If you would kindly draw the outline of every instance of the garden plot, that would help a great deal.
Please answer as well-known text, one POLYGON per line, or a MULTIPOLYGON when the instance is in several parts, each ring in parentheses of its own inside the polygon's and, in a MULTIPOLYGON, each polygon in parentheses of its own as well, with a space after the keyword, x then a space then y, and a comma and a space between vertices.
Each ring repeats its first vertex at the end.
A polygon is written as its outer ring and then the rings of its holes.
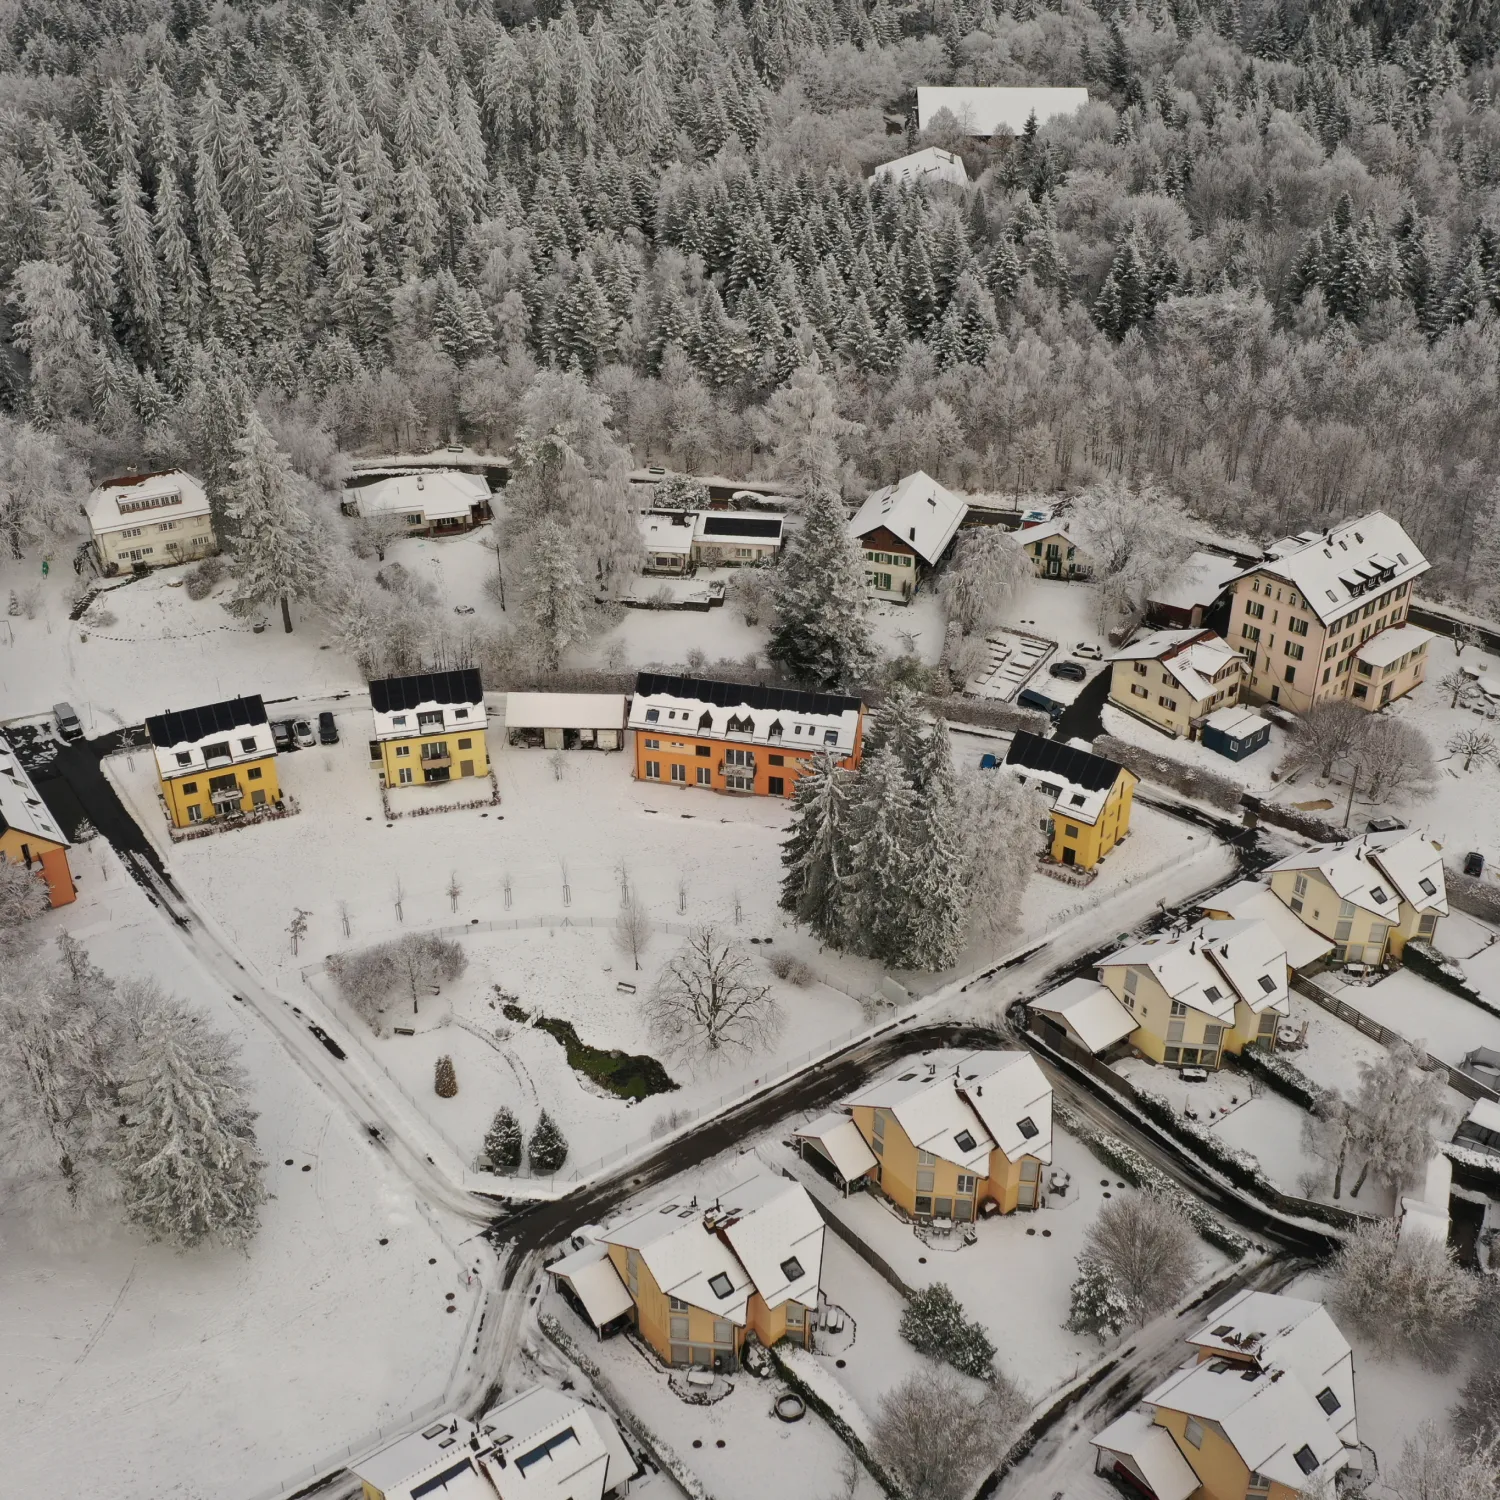
POLYGON ((7 1495, 111 1494, 125 1500, 248 1496, 292 1487, 376 1432, 444 1400, 456 1361, 472 1338, 479 1291, 465 1286, 456 1244, 473 1226, 444 1230, 386 1158, 182 944, 100 839, 74 855, 81 889, 77 904, 42 919, 50 930, 71 930, 104 969, 119 978, 152 977, 190 1001, 239 1042, 251 1080, 271 1200, 249 1253, 200 1249, 181 1254, 102 1220, 96 1232, 37 1244, 23 1221, 0 1209, 0 1439, 7 1495), (90 1441, 77 1441, 83 1412, 90 1441))
POLYGON ((890 657, 913 654, 925 665, 934 666, 940 660, 945 640, 946 622, 944 611, 933 584, 929 582, 906 604, 872 599, 868 616, 872 638, 879 649, 890 657))

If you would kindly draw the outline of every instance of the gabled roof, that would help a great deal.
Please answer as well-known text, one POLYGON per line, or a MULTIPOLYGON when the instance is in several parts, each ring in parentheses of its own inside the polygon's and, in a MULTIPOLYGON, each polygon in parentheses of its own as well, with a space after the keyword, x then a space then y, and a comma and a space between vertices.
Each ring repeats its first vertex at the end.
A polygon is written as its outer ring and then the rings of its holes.
POLYGON ((186 743, 195 744, 216 734, 229 733, 239 727, 268 723, 268 716, 260 694, 253 694, 195 708, 147 717, 145 726, 152 743, 156 748, 167 748, 186 743))
POLYGON ((675 553, 686 557, 691 550, 697 517, 694 511, 651 511, 640 515, 639 524, 643 546, 649 551, 660 553, 675 553))
POLYGON ((435 1417, 420 1430, 400 1438, 349 1467, 356 1476, 389 1497, 406 1497, 425 1480, 451 1470, 453 1482, 465 1477, 467 1487, 450 1486, 446 1493, 440 1486, 433 1492, 442 1500, 477 1497, 484 1493, 471 1458, 470 1440, 477 1428, 463 1416, 435 1417))
POLYGON ((1243 672, 1245 659, 1211 630, 1190 628, 1154 632, 1113 653, 1109 660, 1156 660, 1195 701, 1210 697, 1218 685, 1214 680, 1220 672, 1236 663, 1243 672))
POLYGON ((795 1131, 794 1138, 812 1143, 828 1160, 847 1182, 852 1182, 875 1168, 879 1162, 850 1116, 840 1111, 824 1115, 795 1131))
POLYGON ((409 711, 428 703, 439 705, 461 704, 470 705, 483 703, 483 692, 479 670, 471 668, 444 672, 429 673, 375 680, 369 684, 371 703, 375 713, 385 713, 409 711))
POLYGON ((70 842, 65 836, 5 737, 0 734, 0 835, 11 828, 24 837, 35 837, 67 848, 70 842))
POLYGON ((968 512, 968 504, 922 471, 905 476, 898 484, 873 491, 849 524, 849 533, 859 539, 883 526, 930 565, 935 565, 941 558, 968 512))
POLYGON ((1387 875, 1405 900, 1419 912, 1434 911, 1445 916, 1449 912, 1441 854, 1420 832, 1366 834, 1369 860, 1387 875))
POLYGON ((958 1088, 1009 1161, 1016 1161, 1029 1154, 1049 1161, 1052 1135, 1052 1089, 1035 1058, 1029 1052, 1013 1051, 974 1052, 961 1066, 958 1088))
POLYGON ((1094 980, 1077 978, 1029 1003, 1030 1010, 1052 1017, 1076 1036, 1080 1043, 1096 1054, 1126 1037, 1139 1026, 1139 1019, 1125 1008, 1106 987, 1094 980))
POLYGON ((1080 87, 992 87, 918 86, 917 91, 918 128, 926 130, 939 110, 948 109, 968 133, 977 136, 991 136, 1006 128, 1018 137, 1024 131, 1029 117, 1034 113, 1040 126, 1056 116, 1072 114, 1089 102, 1088 89, 1080 87))
POLYGON ((1256 1015, 1269 1009, 1285 1015, 1289 1010, 1286 952, 1269 926, 1263 922, 1228 919, 1203 921, 1181 933, 1147 938, 1112 953, 1099 962, 1100 969, 1119 966, 1146 968, 1170 997, 1225 1024, 1232 1024, 1236 999, 1243 1001, 1256 1015))
POLYGON ((884 179, 903 183, 915 180, 925 182, 943 182, 965 187, 969 181, 963 160, 957 154, 934 147, 929 147, 876 166, 870 179, 884 179))
POLYGON ((1241 578, 1263 573, 1295 585, 1308 605, 1325 624, 1341 616, 1362 599, 1426 572, 1430 566, 1398 522, 1382 512, 1374 512, 1320 532, 1311 531, 1284 538, 1267 549, 1265 560, 1242 572, 1241 578))
POLYGON ((843 695, 814 693, 645 672, 640 672, 636 678, 635 694, 645 696, 665 696, 702 702, 707 705, 734 709, 743 707, 829 716, 835 716, 862 708, 861 699, 843 695))
POLYGON ((1357 659, 1374 667, 1383 667, 1391 664, 1435 638, 1435 633, 1407 623, 1385 629, 1357 648, 1354 654, 1357 659))
POLYGON ((597 1327, 601 1328, 629 1311, 633 1304, 628 1289, 620 1278, 603 1244, 591 1243, 545 1268, 550 1274, 568 1283, 597 1327))
POLYGON ((1324 847, 1297 852, 1269 867, 1268 876, 1283 871, 1316 871, 1339 897, 1394 923, 1402 898, 1420 912, 1433 911, 1446 916, 1448 909, 1441 856, 1420 833, 1398 831, 1393 834, 1365 834, 1331 849, 1324 847))
POLYGON ((1147 602, 1155 606, 1185 610, 1210 607, 1243 570, 1235 558, 1211 551, 1194 551, 1155 588, 1149 592, 1147 602))
POLYGON ((1224 706, 1210 713, 1204 721, 1206 725, 1221 733, 1236 739, 1245 739, 1268 727, 1270 721, 1258 711, 1241 704, 1224 706))
POLYGON ((855 749, 863 704, 858 698, 718 682, 644 672, 638 675, 627 726, 636 731, 710 737, 780 749, 850 753, 855 749))
POLYGON ((1334 944, 1303 923, 1275 894, 1267 884, 1257 880, 1245 880, 1215 894, 1202 904, 1206 911, 1226 913, 1229 918, 1265 923, 1285 949, 1287 962, 1292 969, 1302 969, 1332 951, 1334 944))
POLYGON ((209 501, 200 481, 181 470, 167 470, 144 474, 119 476, 104 481, 92 491, 85 504, 85 511, 92 530, 96 533, 165 520, 210 514, 209 501))
POLYGON ((1200 1481, 1181 1453, 1171 1435, 1165 1428, 1155 1423, 1150 1412, 1133 1408, 1089 1441, 1093 1446, 1127 1457, 1135 1466, 1157 1500, 1187 1500, 1199 1487, 1200 1481))
POLYGON ((356 487, 351 493, 361 516, 422 514, 428 522, 443 519, 467 519, 474 506, 489 501, 491 492, 483 476, 454 470, 434 470, 425 473, 394 476, 369 485, 356 487))
POLYGON ((507 728, 598 729, 622 730, 626 716, 627 700, 624 694, 527 692, 506 693, 505 722, 507 728))
POLYGON ((1044 790, 1054 797, 1053 811, 1084 823, 1094 824, 1102 812, 1110 792, 1122 774, 1138 781, 1134 774, 1110 760, 1061 742, 1017 731, 1006 753, 1005 765, 1030 781, 1034 775, 1044 790))
MULTIPOLYGON (((638 1470, 609 1415, 571 1393, 539 1385, 493 1408, 480 1418, 480 1431, 490 1447, 482 1462, 492 1489, 485 1491, 490 1500, 597 1500, 633 1476, 638 1470)), ((429 1500, 448 1500, 439 1490, 429 1500)))

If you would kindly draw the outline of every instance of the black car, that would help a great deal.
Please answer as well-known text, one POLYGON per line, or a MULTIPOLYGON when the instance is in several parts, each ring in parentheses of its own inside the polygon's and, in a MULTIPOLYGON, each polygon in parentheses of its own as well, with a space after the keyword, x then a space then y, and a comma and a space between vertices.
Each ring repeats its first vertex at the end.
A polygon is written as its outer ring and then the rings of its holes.
POLYGON ((1485 866, 1485 858, 1483 854, 1478 852, 1470 852, 1465 857, 1463 871, 1466 876, 1477 878, 1482 877, 1485 866))
POLYGON ((1382 833, 1398 831, 1406 829, 1408 825, 1405 821, 1392 817, 1380 817, 1368 821, 1366 826, 1367 832, 1382 833))
POLYGON ((1077 681, 1086 680, 1087 670, 1078 662, 1064 660, 1053 663, 1049 669, 1050 676, 1077 681))
POLYGON ((321 711, 318 716, 318 735, 320 743, 324 745, 335 744, 339 742, 339 735, 334 714, 330 711, 321 711))
POLYGON ((279 753, 285 753, 291 751, 296 747, 290 720, 271 721, 271 727, 276 748, 279 753))
POLYGON ((1016 701, 1019 707, 1035 709, 1047 714, 1055 723, 1065 712, 1065 705, 1049 698, 1030 688, 1025 688, 1017 696, 1016 701))

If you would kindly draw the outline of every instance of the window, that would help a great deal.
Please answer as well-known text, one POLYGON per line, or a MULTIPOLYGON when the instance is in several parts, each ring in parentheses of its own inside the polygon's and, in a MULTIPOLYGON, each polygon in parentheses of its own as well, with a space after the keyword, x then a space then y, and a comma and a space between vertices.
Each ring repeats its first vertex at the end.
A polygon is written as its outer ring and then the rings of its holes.
POLYGON ((1256 1496, 1269 1493, 1271 1480, 1257 1472, 1252 1472, 1249 1478, 1247 1486, 1247 1496, 1256 1496))
POLYGON ((1221 1041, 1224 1027, 1216 1025, 1206 1025, 1204 1029, 1203 1041, 1206 1046, 1217 1048, 1221 1041))
POLYGON ((1167 1046, 1164 1050, 1164 1062, 1170 1065, 1176 1065, 1180 1059, 1180 1048, 1177 1046, 1167 1046))
POLYGON ((1331 1387, 1326 1387, 1317 1394, 1315 1399, 1326 1414, 1331 1415, 1340 1409, 1341 1404, 1336 1394, 1332 1392, 1331 1387))
POLYGON ((1277 1026, 1277 1016, 1275 1012, 1269 1011, 1259 1017, 1257 1034, 1261 1037, 1274 1037, 1277 1026))
POLYGON ((1171 1002, 1170 1013, 1172 1017, 1182 1017, 1187 1015, 1187 1006, 1182 1002, 1174 1000, 1171 1002))
POLYGON ((1158 700, 1159 705, 1164 707, 1171 711, 1175 711, 1177 707, 1177 703, 1175 699, 1169 698, 1164 695, 1159 695, 1158 700))
POLYGON ((462 738, 457 741, 457 749, 464 750, 472 748, 472 738, 462 738))
POLYGON ((1023 1138, 1029 1140, 1035 1138, 1039 1133, 1038 1128, 1030 1116, 1026 1116, 1017 1121, 1017 1127, 1023 1138))
POLYGON ((1185 1023, 1181 1020, 1169 1021, 1167 1036, 1167 1041, 1180 1043, 1183 1039, 1185 1023))
POLYGON ((915 1213, 919 1216, 930 1216, 932 1211, 932 1199, 930 1195, 916 1195, 915 1200, 915 1213))
POLYGON ((192 756, 190 752, 176 752, 176 762, 180 766, 190 766, 192 763, 192 756))
POLYGON ((1309 1445, 1305 1444, 1294 1453, 1293 1457, 1299 1468, 1305 1474, 1312 1474, 1318 1469, 1319 1463, 1315 1453, 1309 1445))
POLYGON ((216 742, 203 746, 203 753, 205 760, 225 758, 231 758, 230 746, 227 742, 216 742))
POLYGON ((937 1158, 934 1153, 926 1150, 919 1149, 918 1154, 918 1162, 919 1166, 930 1167, 936 1165, 937 1158))
POLYGON ((1128 995, 1134 996, 1137 990, 1139 974, 1135 968, 1127 968, 1125 973, 1124 988, 1128 995))
POLYGON ((785 780, 781 777, 769 777, 767 784, 768 794, 774 796, 785 796, 785 780))
POLYGON ((1285 670, 1284 677, 1285 682, 1291 684, 1295 684, 1295 667, 1291 666, 1287 666, 1285 670))
POLYGON ((721 1300, 730 1296, 733 1291, 733 1285, 731 1279, 726 1273, 720 1272, 709 1279, 709 1286, 715 1296, 721 1300))
POLYGON ((1130 690, 1132 695, 1142 698, 1149 698, 1149 691, 1144 687, 1138 684, 1131 684, 1130 690))
POLYGON ((264 806, 267 799, 266 794, 264 790, 255 790, 252 794, 252 806, 264 806))
POLYGON ((203 810, 201 805, 194 804, 187 807, 188 819, 190 823, 200 823, 203 819, 203 810))
POLYGON ((453 710, 454 718, 467 718, 470 710, 466 707, 458 707, 453 710))
POLYGON ((1066 837, 1075 838, 1079 836, 1079 829, 1076 825, 1064 824, 1064 833, 1066 837))
POLYGON ((1284 642, 1284 654, 1288 657, 1294 660, 1299 660, 1303 658, 1304 654, 1304 648, 1299 644, 1294 643, 1288 640, 1284 642))
POLYGON ((413 780, 414 773, 411 767, 402 767, 398 769, 398 780, 399 784, 410 784, 413 780))
POLYGON ((1390 899, 1388 895, 1380 885, 1371 888, 1371 896, 1377 903, 1384 904, 1390 899))
POLYGON ((672 782, 686 784, 686 767, 681 764, 673 764, 670 769, 670 778, 672 782))
POLYGON ((1303 636, 1308 635, 1309 625, 1308 620, 1289 616, 1288 627, 1292 633, 1303 636))
POLYGON ((247 779, 252 781, 262 778, 262 768, 257 766, 249 768, 247 774, 247 779))
POLYGON ((1267 975, 1259 976, 1258 982, 1263 992, 1267 994, 1274 993, 1277 987, 1274 979, 1267 975))
POLYGON ((1136 662, 1133 669, 1136 674, 1142 676, 1147 675, 1148 668, 1145 662, 1136 662))
POLYGON ((773 766, 784 766, 785 762, 785 755, 773 754, 768 756, 768 763, 773 766))
POLYGON ((182 790, 184 794, 195 794, 198 790, 198 784, 195 780, 194 782, 188 782, 183 784, 182 790))
POLYGON ((670 1310, 678 1312, 687 1312, 689 1305, 686 1301, 675 1296, 669 1297, 670 1310))
POLYGON ((800 1261, 793 1255, 780 1263, 781 1271, 789 1283, 799 1281, 805 1273, 800 1261))
POLYGON ((976 1149, 977 1143, 971 1131, 965 1130, 955 1134, 954 1140, 959 1149, 965 1152, 970 1152, 976 1149))
POLYGON ((959 1173, 957 1177, 957 1192, 961 1195, 971 1195, 977 1191, 977 1176, 959 1173))
POLYGON ((1201 1448, 1203 1440, 1204 1432, 1202 1425, 1196 1418, 1189 1415, 1186 1419, 1184 1435, 1186 1441, 1195 1448, 1201 1448))
POLYGON ((240 745, 243 752, 252 753, 257 749, 256 740, 252 737, 248 737, 240 739, 240 745))
POLYGON ((886 1119, 886 1113, 883 1109, 878 1109, 874 1112, 873 1123, 873 1130, 876 1137, 881 1138, 884 1134, 886 1119))
POLYGON ((1216 1002, 1222 999, 1222 991, 1216 986, 1205 986, 1204 994, 1205 998, 1212 1002, 1216 1002))
POLYGON ((1246 613, 1249 617, 1259 619, 1264 617, 1265 608, 1264 604, 1257 601, 1252 600, 1247 602, 1246 607, 1246 613))
POLYGON ((934 1190, 935 1174, 933 1169, 919 1170, 916 1175, 916 1186, 918 1191, 930 1193, 934 1190))
POLYGON ((711 746, 699 745, 695 747, 695 752, 697 756, 706 758, 711 756, 711 746))
POLYGON ((1248 624, 1242 625, 1242 637, 1252 642, 1259 642, 1261 633, 1259 628, 1248 624))
POLYGON ((1294 880, 1294 892, 1299 896, 1305 896, 1308 888, 1308 880, 1306 875, 1302 874, 1297 874, 1294 880))
POLYGON ((789 1329, 802 1329, 804 1322, 804 1309, 798 1304, 790 1301, 786 1306, 786 1322, 789 1329))
POLYGON ((660 763, 656 761, 646 761, 644 768, 645 778, 660 780, 660 763))
POLYGON ((696 783, 700 786, 711 786, 711 771, 709 767, 703 766, 696 769, 696 783))
POLYGON ((824 732, 824 744, 837 745, 837 730, 829 729, 824 732))
POLYGON ((654 708, 650 708, 646 711, 645 718, 646 722, 651 723, 659 722, 660 713, 659 709, 654 708))
POLYGON ((407 722, 406 714, 392 716, 392 722, 393 726, 405 726, 407 722))

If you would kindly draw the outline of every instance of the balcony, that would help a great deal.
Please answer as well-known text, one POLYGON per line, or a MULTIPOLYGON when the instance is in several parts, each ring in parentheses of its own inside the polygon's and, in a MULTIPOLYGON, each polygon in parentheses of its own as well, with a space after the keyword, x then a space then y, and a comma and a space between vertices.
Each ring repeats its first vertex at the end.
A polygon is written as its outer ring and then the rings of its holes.
POLYGON ((452 761, 451 756, 446 750, 441 753, 435 754, 423 754, 421 758, 421 764, 424 770, 439 769, 447 769, 451 767, 452 761))
POLYGON ((727 757, 718 762, 717 772, 722 776, 730 777, 739 776, 753 779, 757 770, 755 757, 747 755, 743 761, 731 761, 727 757))

